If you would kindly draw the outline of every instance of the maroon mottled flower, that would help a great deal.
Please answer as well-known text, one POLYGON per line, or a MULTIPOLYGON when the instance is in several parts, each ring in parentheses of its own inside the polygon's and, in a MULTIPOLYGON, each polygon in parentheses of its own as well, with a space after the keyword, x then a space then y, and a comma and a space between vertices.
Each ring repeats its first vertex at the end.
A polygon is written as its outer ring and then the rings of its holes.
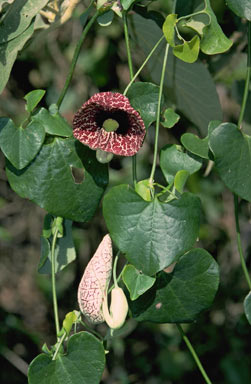
POLYGON ((144 123, 138 112, 132 108, 127 97, 119 93, 106 92, 102 92, 94 95, 85 103, 75 115, 73 121, 73 134, 79 141, 93 149, 100 149, 107 152, 111 152, 117 155, 127 156, 131 156, 138 152, 143 142, 145 134, 145 128, 144 123))

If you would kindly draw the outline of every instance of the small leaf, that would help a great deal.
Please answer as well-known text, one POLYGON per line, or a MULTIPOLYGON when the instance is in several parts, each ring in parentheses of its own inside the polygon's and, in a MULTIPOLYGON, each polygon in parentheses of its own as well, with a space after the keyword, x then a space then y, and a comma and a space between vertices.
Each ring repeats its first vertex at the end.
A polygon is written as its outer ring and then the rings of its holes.
MULTIPOLYGON (((69 220, 65 220, 64 227, 64 236, 57 239, 55 251, 55 273, 62 271, 69 263, 73 262, 76 258, 76 253, 73 241, 72 234, 72 222, 69 220)), ((38 268, 38 272, 41 274, 51 274, 51 249, 49 240, 47 238, 41 237, 41 253, 40 260, 38 268)))
POLYGON ((238 16, 242 18, 246 18, 247 20, 251 21, 251 4, 250 0, 226 0, 226 3, 229 8, 238 16))
POLYGON ((209 146, 214 156, 215 166, 221 178, 229 189, 244 199, 251 201, 251 137, 242 133, 237 127, 237 126, 231 123, 222 123, 209 134, 209 146))
POLYGON ((42 124, 47 134, 64 137, 71 137, 72 135, 72 129, 67 122, 59 113, 55 111, 57 113, 53 113, 54 109, 51 109, 51 112, 47 111, 45 108, 41 108, 36 114, 32 116, 32 121, 36 121, 42 124))
POLYGON ((163 173, 168 183, 172 183, 177 172, 181 170, 185 170, 192 174, 196 172, 200 169, 202 165, 202 161, 198 158, 191 154, 185 153, 182 151, 182 147, 177 145, 167 145, 161 149, 160 154, 160 166, 163 173))
POLYGON ((138 321, 150 321, 158 323, 184 323, 194 321, 201 312, 210 307, 217 291, 219 282, 219 269, 217 263, 210 254, 203 249, 197 248, 188 252, 181 257, 175 267, 172 273, 168 274, 162 271, 158 274, 156 282, 152 288, 136 300, 129 303, 132 315, 138 321))
POLYGON ((183 145, 187 150, 195 155, 202 157, 202 158, 209 159, 208 154, 209 149, 208 144, 208 140, 209 140, 208 136, 203 139, 201 139, 197 136, 191 133, 186 133, 181 136, 181 142, 183 145))
POLYGON ((160 202, 156 197, 150 202, 143 200, 136 192, 126 185, 120 185, 111 189, 105 196, 103 202, 103 212, 106 223, 112 239, 120 250, 124 253, 129 262, 134 265, 137 269, 150 276, 163 269, 178 259, 180 255, 192 247, 198 235, 200 217, 200 211, 201 207, 199 198, 189 193, 185 193, 179 198, 167 203, 160 202))
MULTIPOLYGON (((157 112, 159 92, 159 86, 151 83, 145 82, 135 82, 129 89, 127 95, 133 108, 138 111, 142 118, 145 124, 146 130, 150 125, 150 124, 156 121, 157 116, 157 112)), ((163 106, 164 101, 162 97, 162 102, 161 106, 163 106)))
POLYGON ((45 136, 45 132, 43 126, 38 122, 30 122, 26 128, 18 127, 15 126, 11 119, 4 118, 0 118, 0 146, 4 154, 11 163, 18 169, 22 169, 28 165, 34 158, 39 151, 44 141, 45 136))
POLYGON ((173 47, 175 46, 175 28, 177 21, 177 15, 175 14, 169 14, 166 18, 162 28, 163 30, 164 35, 168 43, 173 47))
POLYGON ((74 311, 67 313, 64 320, 63 321, 63 327, 67 334, 68 336, 70 332, 73 324, 77 321, 78 318, 76 314, 77 311, 74 311))
POLYGON ((176 114, 172 108, 169 108, 165 110, 164 115, 164 119, 166 119, 162 122, 160 123, 166 128, 171 128, 179 121, 180 117, 177 113, 176 114))
POLYGON ((200 40, 199 36, 195 35, 190 41, 184 41, 184 43, 179 45, 176 45, 173 49, 173 54, 181 60, 188 63, 194 63, 197 59, 199 54, 200 46, 200 40))
POLYGON ((73 384, 87 383, 94 384, 99 384, 102 376, 105 365, 105 353, 103 345, 96 337, 89 333, 85 332, 79 332, 69 338, 67 349, 67 353, 63 355, 59 354, 56 360, 52 360, 50 356, 46 354, 40 354, 30 364, 28 372, 28 383, 32 384, 65 383, 66 382, 73 384))
POLYGON ((181 170, 177 172, 174 179, 174 186, 177 191, 182 194, 183 192, 184 187, 190 174, 188 171, 184 170, 181 170))
POLYGON ((211 19, 211 23, 203 29, 203 36, 201 40, 201 51, 206 54, 210 55, 215 54, 222 53, 228 50, 232 46, 233 42, 226 37, 217 21, 216 17, 211 7, 209 0, 204 0, 206 5, 204 11, 208 14, 211 19))
POLYGON ((121 4, 124 10, 128 10, 131 6, 131 5, 137 1, 140 1, 138 0, 121 0, 121 4))
POLYGON ((249 294, 245 297, 244 304, 244 308, 245 314, 250 325, 251 325, 251 292, 249 292, 249 294))
POLYGON ((190 18, 183 23, 183 27, 184 26, 191 29, 196 32, 201 36, 203 35, 203 30, 205 27, 205 26, 209 25, 211 20, 208 14, 204 12, 202 12, 196 15, 192 15, 191 18, 190 18))
POLYGON ((32 112, 41 100, 45 94, 45 92, 47 91, 38 89, 30 92, 24 96, 24 98, 27 102, 26 106, 26 110, 30 113, 32 112))
POLYGON ((142 180, 138 182, 137 183, 135 187, 135 191, 146 201, 150 201, 152 200, 151 189, 149 182, 149 179, 145 179, 147 180, 142 180))
POLYGON ((130 298, 132 301, 137 299, 140 295, 144 294, 146 291, 152 287, 156 279, 155 277, 151 277, 144 274, 138 270, 132 265, 126 265, 126 266, 123 271, 122 277, 125 284, 130 294, 130 298))
POLYGON ((99 25, 104 27, 107 26, 111 25, 112 22, 114 17, 114 12, 111 10, 109 10, 109 11, 102 14, 97 18, 97 21, 99 25))

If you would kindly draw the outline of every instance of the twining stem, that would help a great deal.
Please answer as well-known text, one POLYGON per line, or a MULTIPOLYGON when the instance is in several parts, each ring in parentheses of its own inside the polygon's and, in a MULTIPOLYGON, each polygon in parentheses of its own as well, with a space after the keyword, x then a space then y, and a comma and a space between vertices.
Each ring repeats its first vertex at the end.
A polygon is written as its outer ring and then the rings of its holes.
POLYGON ((67 335, 67 334, 65 331, 64 333, 60 340, 57 344, 57 345, 56 349, 52 358, 52 360, 56 360, 58 353, 67 335))
POLYGON ((82 34, 76 46, 73 57, 68 74, 63 88, 58 99, 57 104, 57 105, 59 109, 65 96, 71 81, 73 74, 78 58, 82 45, 91 27, 99 15, 99 11, 96 11, 83 30, 82 34))
MULTIPOLYGON (((131 52, 130 48, 129 37, 127 21, 127 16, 126 12, 123 12, 123 17, 124 33, 126 46, 129 70, 130 76, 131 81, 133 77, 133 68, 131 52)), ((137 176, 136 159, 136 155, 135 155, 133 156, 132 157, 132 174, 134 187, 136 186, 137 180, 137 176)))
POLYGON ((154 150, 153 161, 152 168, 149 180, 149 184, 153 186, 154 177, 157 161, 158 147, 159 127, 160 123, 161 103, 165 75, 167 60, 169 48, 169 44, 166 44, 166 47, 164 57, 162 70, 160 82, 158 100, 157 112, 156 125, 155 137, 154 150))
POLYGON ((248 22, 248 50, 247 67, 246 76, 245 85, 241 109, 238 121, 238 128, 241 129, 241 126, 243 119, 246 107, 247 99, 249 90, 249 86, 251 70, 251 22, 248 22))
POLYGON ((118 255, 117 254, 114 261, 113 270, 113 280, 115 288, 119 287, 118 286, 116 272, 118 259, 118 255))
POLYGON ((245 261, 242 248, 240 232, 239 221, 239 206, 238 197, 235 193, 234 195, 234 199, 235 215, 236 232, 237 236, 237 241, 238 249, 240 257, 242 268, 247 282, 249 287, 250 292, 251 290, 251 282, 248 271, 245 261))
POLYGON ((55 263, 55 250, 57 238, 59 231, 59 230, 60 229, 56 228, 54 233, 52 242, 51 251, 51 273, 52 291, 53 301, 54 315, 56 331, 57 334, 57 336, 60 330, 59 324, 58 309, 57 299, 56 290, 56 282, 55 263))
POLYGON ((195 362, 207 384, 212 384, 212 383, 203 367, 197 354, 193 347, 188 338, 185 334, 180 324, 177 323, 176 325, 181 335, 189 350, 195 362))
POLYGON ((129 89, 144 67, 147 63, 159 45, 165 37, 164 34, 157 42, 144 61, 138 70, 132 78, 131 80, 125 89, 123 93, 123 95, 126 95, 129 89))

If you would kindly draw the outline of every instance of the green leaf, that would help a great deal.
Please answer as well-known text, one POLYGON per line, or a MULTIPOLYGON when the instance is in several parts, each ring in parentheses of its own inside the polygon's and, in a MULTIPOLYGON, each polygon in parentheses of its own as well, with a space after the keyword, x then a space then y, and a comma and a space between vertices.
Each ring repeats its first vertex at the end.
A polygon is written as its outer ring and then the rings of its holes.
POLYGON ((52 113, 45 109, 46 108, 42 108, 33 116, 32 117, 32 121, 37 121, 42 124, 47 134, 64 137, 71 137, 72 135, 72 129, 67 122, 59 113, 59 112, 52 113))
MULTIPOLYGON (((159 92, 159 86, 151 83, 145 82, 135 82, 129 89, 127 95, 133 108, 138 111, 142 118, 145 124, 146 130, 157 118, 157 112, 159 92)), ((161 107, 163 107, 164 101, 162 97, 161 107)))
POLYGON ((32 163, 27 167, 20 171, 15 168, 7 161, 6 167, 6 171, 8 179, 13 190, 23 198, 27 198, 39 205, 53 215, 76 221, 84 222, 90 220, 94 214, 108 182, 108 175, 107 166, 97 162, 95 155, 95 151, 91 150, 77 141, 71 138, 64 139, 60 138, 49 138, 32 163), (76 179, 74 173, 75 169, 82 172, 82 179, 76 179))
POLYGON ((102 14, 97 18, 97 21, 100 26, 105 26, 103 27, 111 25, 112 22, 114 17, 114 12, 111 10, 109 10, 109 11, 102 14))
POLYGON ((251 21, 251 4, 250 0, 226 0, 226 3, 229 8, 238 16, 242 18, 246 18, 247 20, 251 21))
POLYGON ((191 154, 185 153, 182 151, 182 147, 177 145, 167 145, 161 149, 160 154, 160 166, 163 173, 166 179, 169 184, 174 181, 174 177, 179 170, 185 170, 192 174, 196 172, 200 169, 202 165, 202 161, 198 158, 191 154))
POLYGON ((121 4, 124 10, 128 10, 131 6, 131 5, 137 1, 139 0, 121 0, 121 4))
POLYGON ((5 118, 0 118, 0 145, 1 149, 6 157, 11 162, 13 166, 20 170, 27 166, 34 158, 39 151, 44 141, 45 136, 45 132, 43 126, 38 122, 30 122, 26 128, 18 127, 15 126, 11 119, 5 118))
POLYGON ((210 5, 210 0, 205 0, 205 7, 204 11, 209 15, 211 19, 211 23, 203 29, 203 36, 201 40, 201 51, 206 54, 210 55, 215 54, 222 53, 228 50, 232 46, 233 42, 226 37, 217 21, 216 17, 210 5))
POLYGON ((49 0, 18 0, 13 3, 6 13, 1 21, 0 28, 0 44, 5 43, 8 41, 12 40, 22 34, 30 25, 32 20, 43 7, 47 4, 49 0))
POLYGON ((28 40, 29 40, 33 33, 34 29, 34 23, 32 23, 21 35, 10 41, 8 43, 0 44, 0 94, 5 87, 5 86, 8 81, 11 70, 14 63, 16 59, 18 53, 23 47, 28 40))
POLYGON ((237 128, 237 126, 231 123, 222 123, 216 128, 212 132, 209 137, 209 146, 214 156, 215 166, 221 178, 230 190, 238 195, 242 198, 251 201, 251 137, 244 134, 237 128))
POLYGON ((137 269, 150 276, 168 266, 179 258, 179 256, 192 247, 198 235, 201 208, 199 198, 189 193, 184 193, 179 199, 166 203, 161 202, 156 198, 150 202, 143 200, 136 192, 126 185, 120 185, 111 189, 105 196, 103 202, 103 210, 105 221, 112 239, 120 250, 124 253, 129 262, 133 264, 137 269))
POLYGON ((151 201, 152 199, 151 191, 151 187, 149 181, 149 179, 144 179, 146 180, 142 180, 136 183, 135 187, 135 191, 146 201, 151 201))
POLYGON ((153 287, 138 299, 129 303, 132 314, 138 321, 149 321, 159 323, 184 323, 194 321, 200 313, 211 306, 218 288, 219 280, 219 269, 217 263, 210 254, 203 249, 196 248, 190 251, 181 257, 171 274, 161 272, 158 274, 156 282, 153 287))
POLYGON ((87 383, 94 384, 99 384, 101 380, 102 375, 105 365, 105 352, 102 343, 94 336, 86 332, 79 332, 69 338, 67 349, 67 352, 64 356, 59 354, 56 360, 52 360, 51 357, 46 354, 40 354, 30 364, 28 372, 28 384, 34 384, 62 383, 81 384, 87 383))
POLYGON ((184 189, 184 187, 190 174, 189 173, 189 172, 185 170, 181 170, 177 172, 174 179, 174 186, 177 191, 182 194, 184 189))
POLYGON ((166 119, 162 122, 160 123, 166 128, 171 128, 179 121, 180 117, 177 113, 176 114, 172 108, 167 108, 164 113, 164 119, 166 119))
POLYGON ((70 332, 73 324, 77 321, 78 317, 76 313, 78 311, 73 311, 68 313, 67 313, 64 320, 63 321, 63 327, 67 334, 69 335, 70 332))
POLYGON ((245 297, 244 304, 244 308, 245 314, 250 325, 251 325, 251 292, 249 292, 249 294, 245 297))
POLYGON ((177 15, 175 14, 169 14, 166 18, 162 28, 164 35, 168 43, 173 47, 175 46, 175 28, 177 21, 177 15))
POLYGON ((209 159, 208 154, 209 149, 208 144, 208 140, 209 140, 208 136, 203 139, 201 139, 197 136, 191 133, 186 133, 181 136, 181 142, 183 145, 187 150, 195 155, 202 157, 202 158, 209 159))
POLYGON ((26 106, 26 110, 30 113, 32 112, 41 100, 45 94, 47 92, 44 90, 38 89, 33 91, 32 91, 25 95, 24 98, 27 102, 26 106))
POLYGON ((201 36, 203 35, 203 30, 205 27, 205 26, 209 25, 211 20, 209 15, 207 13, 203 12, 201 12, 201 13, 193 15, 187 20, 182 20, 183 22, 183 27, 187 27, 196 32, 201 36))
POLYGON ((200 39, 197 35, 193 37, 191 41, 184 41, 184 43, 176 46, 173 49, 173 54, 181 60, 188 63, 193 63, 197 60, 200 48, 200 39))
MULTIPOLYGON (((62 271, 69 263, 73 262, 76 258, 76 253, 73 241, 72 234, 72 221, 68 220, 65 220, 64 225, 64 233, 63 237, 58 238, 57 241, 55 251, 55 273, 62 271)), ((42 237, 41 238, 41 253, 40 260, 38 268, 38 272, 41 274, 51 274, 51 251, 50 242, 42 237)))
MULTIPOLYGON (((167 99, 176 104, 178 110, 182 112, 185 116, 199 128, 205 137, 208 131, 208 124, 213 115, 215 119, 222 120, 222 114, 218 96, 214 82, 210 74, 205 65, 198 61, 192 64, 189 64, 175 58, 169 49, 166 75, 164 85, 164 89, 167 99)), ((161 37, 162 33, 161 29, 154 20, 150 19, 151 15, 148 12, 145 17, 135 14, 127 18, 132 21, 130 31, 147 57, 153 47, 161 37)), ((165 42, 162 42, 156 50, 149 61, 147 65, 151 79, 154 83, 158 84, 162 67, 165 48, 165 42)))
POLYGON ((151 288, 155 282, 156 278, 155 277, 151 277, 144 274, 140 271, 136 269, 133 265, 126 265, 123 271, 122 277, 125 284, 130 294, 130 298, 132 301, 137 299, 140 295, 144 294, 147 290, 151 288))

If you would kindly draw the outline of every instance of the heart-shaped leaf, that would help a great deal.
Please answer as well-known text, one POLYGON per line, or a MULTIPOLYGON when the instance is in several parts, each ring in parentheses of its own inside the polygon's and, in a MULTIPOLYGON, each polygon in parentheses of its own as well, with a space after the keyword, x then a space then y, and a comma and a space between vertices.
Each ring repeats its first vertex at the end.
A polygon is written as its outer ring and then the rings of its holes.
POLYGON ((212 303, 218 288, 219 280, 219 269, 217 263, 209 253, 202 249, 197 248, 190 251, 181 257, 175 267, 173 272, 169 274, 162 272, 158 274, 156 282, 153 287, 135 301, 129 303, 132 314, 138 321, 150 321, 158 323, 182 323, 194 321, 200 312, 208 308, 212 303))
POLYGON ((184 170, 181 170, 177 172, 174 179, 174 186, 177 191, 182 194, 186 183, 189 176, 190 175, 188 171, 184 170))
POLYGON ((172 108, 167 108, 164 113, 164 119, 166 119, 162 122, 160 123, 166 128, 171 128, 179 121, 180 117, 177 113, 176 114, 172 108))
POLYGON ((163 269, 179 258, 179 256, 192 247, 198 235, 201 207, 199 198, 189 193, 184 193, 180 198, 167 203, 160 202, 156 197, 151 203, 144 200, 132 189, 126 185, 119 185, 111 189, 105 196, 103 202, 103 211, 106 223, 112 239, 118 247, 125 255, 128 260, 138 269, 150 276, 163 269))
POLYGON ((18 169, 22 169, 30 163, 36 155, 40 149, 44 141, 45 135, 45 131, 42 125, 38 122, 30 122, 26 128, 18 127, 15 126, 11 119, 5 118, 0 118, 0 147, 4 154, 11 163, 18 169))
MULTIPOLYGON (((148 128, 150 124, 156 121, 157 115, 156 117, 157 111, 159 92, 159 86, 151 83, 143 82, 136 82, 128 89, 127 95, 133 108, 139 112, 145 124, 145 127, 148 128)), ((163 106, 164 101, 162 97, 162 102, 161 106, 163 106)))
POLYGON ((249 293, 245 298, 244 302, 244 306, 245 314, 248 320, 250 325, 251 325, 251 292, 249 292, 249 293))
POLYGON ((208 136, 203 139, 201 139, 197 136, 191 133, 186 133, 181 136, 181 142, 186 149, 190 152, 196 155, 206 159, 209 159, 208 154, 209 149, 208 144, 208 136))
POLYGON ((196 14, 195 14, 190 17, 189 18, 189 19, 184 21, 183 23, 183 27, 189 28, 194 31, 198 33, 201 37, 203 34, 203 30, 205 27, 205 26, 209 25, 211 20, 209 15, 207 13, 203 12, 200 13, 196 14))
MULTIPOLYGON (((67 265, 76 259, 76 253, 73 241, 72 234, 72 221, 68 220, 65 220, 64 227, 63 236, 57 240, 55 251, 55 273, 59 272, 64 269, 67 265)), ((40 260, 38 268, 38 272, 42 274, 51 274, 51 247, 50 242, 46 237, 41 237, 41 253, 40 260)))
POLYGON ((164 35, 168 43, 173 47, 175 46, 175 28, 177 21, 177 15, 175 14, 168 14, 166 18, 162 28, 164 35))
POLYGON ((177 172, 181 170, 185 170, 189 172, 189 174, 193 174, 201 168, 202 164, 201 160, 195 156, 191 154, 185 153, 182 151, 182 147, 177 145, 167 145, 161 149, 160 154, 160 166, 163 173, 168 183, 172 183, 177 172))
POLYGON ((80 332, 70 337, 67 348, 67 353, 64 355, 58 355, 57 360, 52 360, 51 357, 46 354, 40 354, 30 364, 28 372, 28 383, 31 384, 65 383, 78 384, 99 384, 100 382, 105 365, 105 352, 102 343, 94 336, 86 332, 80 332))
POLYGON ((53 139, 50 136, 36 157, 27 167, 20 171, 13 167, 10 162, 6 162, 6 171, 8 179, 13 190, 22 197, 30 199, 53 215, 63 217, 75 221, 87 221, 94 215, 105 188, 108 182, 108 176, 107 165, 98 163, 95 156, 95 151, 91 150, 74 139, 70 138, 64 139, 58 137, 53 139), (73 169, 82 170, 82 176, 81 180, 75 178, 73 169))
POLYGON ((64 137, 71 137, 72 135, 72 129, 63 117, 56 111, 55 113, 51 113, 47 110, 45 108, 41 108, 33 117, 32 115, 32 121, 37 121, 41 124, 42 124, 47 134, 54 135, 64 137))
POLYGON ((26 110, 30 113, 33 111, 43 97, 45 93, 45 90, 37 89, 38 90, 34 90, 25 95, 24 99, 25 99, 27 103, 26 106, 26 110))
POLYGON ((251 4, 250 0, 226 0, 226 3, 229 8, 238 16, 242 18, 246 18, 247 20, 251 21, 251 4))
POLYGON ((238 195, 242 198, 251 201, 251 137, 244 134, 237 128, 237 126, 231 123, 223 123, 216 127, 209 136, 209 146, 214 156, 215 166, 221 178, 230 190, 238 195))
POLYGON ((136 269, 133 265, 126 265, 123 271, 122 275, 123 281, 125 284, 130 294, 130 299, 133 300, 137 299, 139 296, 143 294, 152 287, 156 279, 155 277, 148 276, 144 274, 140 271, 136 269))
POLYGON ((183 44, 177 45, 173 48, 173 54, 181 60, 188 63, 194 63, 197 59, 199 54, 200 46, 200 39, 198 35, 196 35, 189 41, 184 41, 183 44))

